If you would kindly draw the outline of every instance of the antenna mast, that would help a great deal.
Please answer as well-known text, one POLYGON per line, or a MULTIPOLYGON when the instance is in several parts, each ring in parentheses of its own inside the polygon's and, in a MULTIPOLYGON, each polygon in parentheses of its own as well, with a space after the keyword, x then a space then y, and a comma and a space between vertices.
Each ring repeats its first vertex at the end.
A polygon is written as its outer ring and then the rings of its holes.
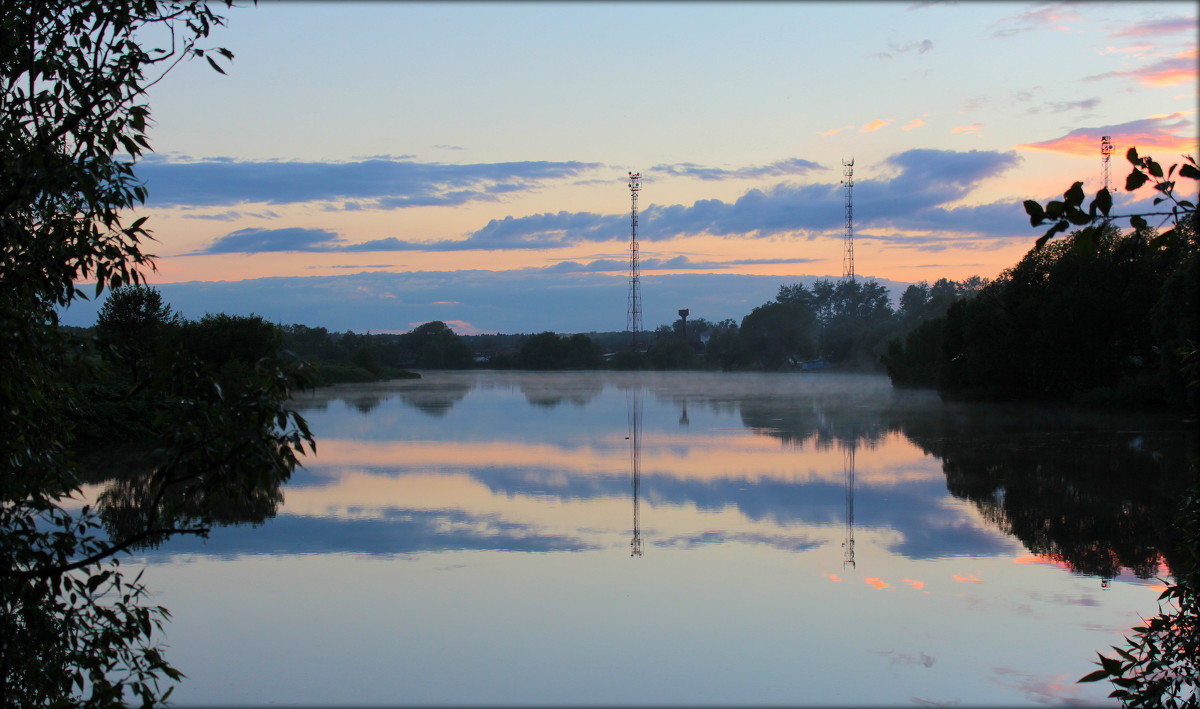
POLYGON ((643 556, 643 546, 640 525, 639 494, 640 486, 640 438, 642 425, 641 394, 641 388, 635 387, 628 390, 628 414, 630 449, 630 464, 632 484, 633 518, 633 526, 631 544, 631 556, 638 557, 643 556))
POLYGON ((638 231, 638 196, 640 189, 640 173, 629 172, 629 187, 631 194, 631 234, 630 245, 629 290, 627 309, 627 331, 630 337, 631 351, 639 351, 641 346, 642 316, 642 309, 640 287, 640 273, 638 231))
POLYGON ((1113 149, 1113 145, 1111 141, 1111 137, 1106 135, 1101 137, 1102 172, 1103 188, 1111 193, 1110 182, 1111 184, 1111 156, 1113 149))
POLYGON ((844 172, 846 225, 844 243, 845 243, 843 263, 843 279, 851 282, 855 280, 854 248, 853 241, 853 217, 852 196, 854 159, 852 158, 848 161, 843 160, 844 172))
POLYGON ((843 566, 856 567, 855 556, 854 521, 854 492, 855 458, 856 441, 844 444, 843 453, 846 492, 845 539, 842 545, 844 550, 843 566))

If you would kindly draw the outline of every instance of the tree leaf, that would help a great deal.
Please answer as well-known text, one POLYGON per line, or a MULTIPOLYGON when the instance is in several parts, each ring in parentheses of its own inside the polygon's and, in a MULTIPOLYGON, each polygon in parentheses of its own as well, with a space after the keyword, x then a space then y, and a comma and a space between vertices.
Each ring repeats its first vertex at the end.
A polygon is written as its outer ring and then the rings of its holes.
POLYGON ((1040 203, 1032 200, 1025 200, 1023 204, 1026 212, 1030 217, 1031 226, 1037 226, 1045 221, 1045 213, 1040 203))
POLYGON ((1127 176, 1125 188, 1126 191, 1133 191, 1139 188, 1149 180, 1149 176, 1136 169, 1127 176))
POLYGON ((1065 201, 1067 205, 1076 207, 1082 204, 1085 197, 1082 182, 1075 182, 1064 194, 1065 201))
POLYGON ((1071 209, 1066 216, 1067 220, 1073 224, 1079 226, 1090 224, 1094 219, 1094 217, 1078 209, 1071 209))
POLYGON ((1100 662, 1101 666, 1106 673, 1114 677, 1119 677, 1122 673, 1122 668, 1121 664, 1118 660, 1101 655, 1100 658, 1100 662))
POLYGON ((1077 683, 1094 682, 1107 678, 1110 675, 1105 670, 1101 669, 1088 674, 1076 681, 1077 683))

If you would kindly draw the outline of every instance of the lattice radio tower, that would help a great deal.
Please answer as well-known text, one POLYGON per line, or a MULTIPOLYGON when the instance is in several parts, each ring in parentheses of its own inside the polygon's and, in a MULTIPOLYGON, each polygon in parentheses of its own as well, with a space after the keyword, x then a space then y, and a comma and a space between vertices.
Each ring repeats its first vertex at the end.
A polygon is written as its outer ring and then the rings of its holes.
POLYGON ((627 307, 627 333, 629 333, 631 351, 637 351, 641 350, 642 308, 640 286, 640 273, 638 231, 638 196, 640 188, 640 173, 629 172, 629 187, 631 194, 631 228, 630 251, 629 280, 629 291, 627 307))
POLYGON ((847 161, 843 160, 844 176, 842 183, 845 187, 845 206, 846 222, 844 243, 845 243, 843 263, 843 279, 851 282, 855 280, 854 248, 853 241, 853 213, 852 198, 854 158, 847 161))
POLYGON ((1106 135, 1101 137, 1102 172, 1103 188, 1111 192, 1110 184, 1111 180, 1111 157, 1113 149, 1113 145, 1111 141, 1111 137, 1106 135))

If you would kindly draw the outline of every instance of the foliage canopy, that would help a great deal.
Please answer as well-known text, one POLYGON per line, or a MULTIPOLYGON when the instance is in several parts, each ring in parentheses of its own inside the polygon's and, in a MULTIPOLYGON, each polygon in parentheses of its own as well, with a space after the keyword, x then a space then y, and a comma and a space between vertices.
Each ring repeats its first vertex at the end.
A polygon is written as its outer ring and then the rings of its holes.
POLYGON ((165 661, 153 637, 169 613, 146 603, 140 576, 129 579, 118 564, 120 552, 175 534, 204 534, 214 517, 210 496, 242 497, 287 478, 313 439, 303 419, 286 407, 292 388, 307 381, 303 367, 266 356, 245 367, 233 388, 208 362, 182 351, 153 366, 145 353, 171 343, 150 344, 151 332, 173 318, 151 291, 120 289, 141 283, 154 258, 142 250, 150 236, 145 217, 130 217, 147 193, 135 174, 135 161, 149 148, 146 91, 181 61, 198 56, 222 72, 216 58, 233 58, 227 50, 200 47, 214 28, 224 23, 217 4, 193 0, 10 0, 0 5, 0 328, 5 338, 0 354, 0 706, 121 705, 132 698, 149 705, 170 696, 159 681, 183 676, 165 661), (113 362, 124 362, 135 385, 122 394, 125 404, 143 409, 155 434, 151 468, 103 511, 78 503, 82 456, 77 444, 98 421, 88 415, 90 383, 100 364, 81 343, 59 330, 56 309, 85 296, 76 283, 95 281, 94 295, 118 288, 103 314, 101 334, 113 362))

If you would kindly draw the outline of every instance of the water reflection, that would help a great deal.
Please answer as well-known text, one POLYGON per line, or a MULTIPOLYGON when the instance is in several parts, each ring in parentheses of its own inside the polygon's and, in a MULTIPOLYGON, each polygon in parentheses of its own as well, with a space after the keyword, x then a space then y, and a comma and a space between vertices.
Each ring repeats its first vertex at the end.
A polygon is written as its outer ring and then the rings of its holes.
POLYGON ((631 544, 631 556, 640 557, 644 554, 640 525, 640 501, 639 496, 641 480, 640 458, 641 452, 642 406, 642 388, 632 388, 627 391, 628 412, 627 416, 628 420, 631 482, 632 486, 633 524, 631 544))
MULTIPOLYGON (((331 647, 319 668, 298 664, 287 672, 357 678, 363 703, 485 704, 502 681, 512 703, 565 704, 584 696, 595 704, 895 704, 901 702, 988 705, 1099 700, 1107 693, 1081 695, 1070 682, 1088 671, 1095 650, 1118 640, 1132 614, 1152 612, 1149 576, 1163 558, 1174 571, 1169 509, 1186 471, 1191 427, 1166 418, 1088 414, 1043 408, 946 405, 930 394, 892 391, 886 379, 812 375, 460 372, 374 386, 332 387, 300 403, 318 438, 318 454, 288 482, 276 516, 255 530, 218 528, 207 543, 182 538, 145 555, 193 582, 223 564, 265 586, 292 561, 298 590, 314 578, 347 579, 323 586, 311 605, 289 617, 320 643, 284 625, 264 630, 263 637, 288 636, 296 647, 331 647), (624 693, 593 681, 595 667, 612 661, 631 638, 655 656, 670 684, 656 695, 657 676, 624 693), (373 643, 389 668, 371 678, 334 654, 373 643), (518 641, 525 655, 488 674, 518 641), (565 694, 537 693, 560 677, 565 694)), ((261 606, 287 614, 275 595, 261 606)))
POLYGON ((591 372, 581 372, 560 377, 540 379, 536 378, 523 378, 519 380, 519 388, 531 405, 552 408, 566 402, 576 406, 585 406, 598 396, 605 386, 604 380, 591 372))
POLYGON ((1057 409, 1026 410, 1010 408, 953 407, 935 416, 909 417, 901 424, 907 438, 943 461, 947 488, 953 496, 972 502, 990 523, 1018 539, 1033 554, 1056 561, 1079 573, 1111 579, 1127 568, 1140 578, 1154 578, 1164 560, 1169 568, 1177 568, 1170 524, 1172 506, 1189 483, 1189 455, 1195 432, 1155 417, 1109 415, 1057 409))
POLYGON ((854 490, 855 456, 856 444, 852 442, 844 447, 843 451, 844 457, 844 468, 846 479, 846 508, 845 519, 846 537, 843 543, 844 555, 843 566, 856 567, 854 548, 855 543, 854 536, 854 490))
MULTIPOLYGON (((692 548, 741 540, 796 551, 840 543, 843 568, 857 569, 856 534, 864 530, 887 553, 915 560, 1002 554, 1017 540, 1033 557, 1107 580, 1128 569, 1138 578, 1151 578, 1171 555, 1166 511, 1186 476, 1186 427, 1154 417, 1122 418, 1054 409, 947 405, 923 393, 894 392, 883 378, 635 373, 552 374, 463 372, 378 385, 331 387, 299 403, 318 428, 334 434, 320 439, 319 456, 288 485, 286 521, 267 525, 288 533, 229 537, 193 549, 327 549, 400 553, 451 548, 579 550, 603 547, 615 521, 561 519, 562 505, 597 511, 615 502, 632 503, 633 531, 626 543, 633 557, 644 554, 642 506, 656 510, 653 546, 692 548), (454 409, 453 422, 431 428, 403 415, 404 408, 445 421, 454 409), (614 431, 610 414, 619 401, 627 424, 614 431), (367 416, 347 428, 341 410, 367 416), (508 403, 515 392, 526 400, 524 410, 508 403)), ((275 514, 275 497, 240 511, 231 505, 227 520, 261 522, 275 514)))
POLYGON ((382 404, 395 399, 420 412, 436 418, 443 417, 475 387, 476 383, 470 378, 462 377, 431 382, 427 379, 396 380, 382 383, 342 384, 322 388, 300 394, 295 402, 299 410, 312 413, 327 411, 332 404, 344 404, 363 414, 370 414, 382 404))

